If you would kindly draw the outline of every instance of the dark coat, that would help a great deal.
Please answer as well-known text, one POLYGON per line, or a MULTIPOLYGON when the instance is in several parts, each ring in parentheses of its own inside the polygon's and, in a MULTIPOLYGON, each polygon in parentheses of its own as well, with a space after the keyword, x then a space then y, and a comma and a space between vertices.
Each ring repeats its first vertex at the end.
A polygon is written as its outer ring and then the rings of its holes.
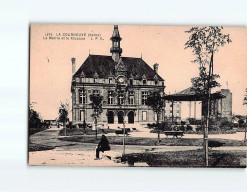
POLYGON ((102 137, 101 140, 98 145, 98 149, 102 150, 100 151, 105 151, 110 150, 109 142, 108 141, 106 137, 102 137))

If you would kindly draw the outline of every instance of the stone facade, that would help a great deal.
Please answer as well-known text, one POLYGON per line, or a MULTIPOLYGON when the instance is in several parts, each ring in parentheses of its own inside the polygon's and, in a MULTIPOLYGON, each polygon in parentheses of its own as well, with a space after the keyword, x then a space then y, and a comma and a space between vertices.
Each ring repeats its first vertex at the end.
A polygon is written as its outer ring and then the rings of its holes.
MULTIPOLYGON (((118 30, 118 26, 115 25, 112 37, 111 36, 112 46, 110 50, 113 56, 89 55, 88 57, 79 69, 73 74, 71 87, 72 97, 72 124, 82 124, 85 119, 86 124, 91 124, 95 121, 92 116, 92 110, 90 98, 90 94, 99 94, 103 96, 103 111, 98 119, 98 123, 107 126, 110 124, 119 124, 123 123, 123 117, 125 117, 126 124, 134 124, 141 123, 139 124, 155 123, 157 118, 151 108, 144 104, 150 90, 158 90, 163 96, 165 87, 163 79, 158 74, 158 64, 154 64, 153 69, 140 58, 121 57, 122 50, 120 47, 121 38, 118 30), (122 95, 116 94, 116 89, 118 85, 124 88, 129 87, 122 95)), ((160 117, 161 122, 164 118, 164 109, 160 117)), ((73 57, 72 67, 76 60, 73 57)))
MULTIPOLYGON (((121 123, 121 116, 119 116, 119 112, 125 112, 126 116, 127 116, 126 120, 127 124, 130 123, 140 123, 142 124, 153 123, 156 121, 156 117, 153 111, 144 103, 147 93, 151 90, 153 85, 155 85, 155 88, 161 90, 165 87, 161 85, 163 84, 156 85, 150 81, 145 85, 136 84, 141 82, 134 80, 133 86, 130 86, 125 99, 125 102, 121 105, 118 104, 118 97, 113 95, 112 97, 110 93, 115 92, 116 85, 115 80, 112 80, 112 84, 108 84, 109 80, 105 79, 99 79, 99 83, 86 83, 84 84, 79 81, 74 83, 72 94, 72 100, 73 104, 72 115, 73 124, 83 123, 84 117, 84 111, 85 113, 85 119, 86 123, 93 123, 92 110, 89 96, 94 93, 98 93, 104 97, 103 104, 103 111, 98 120, 98 124, 105 124, 112 123, 117 124, 121 123), (84 98, 83 95, 83 88, 84 90, 84 98), (113 114, 113 120, 111 118, 113 114), (132 119, 134 116, 134 120, 132 119)), ((164 114, 162 113, 159 120, 163 119, 164 114)))

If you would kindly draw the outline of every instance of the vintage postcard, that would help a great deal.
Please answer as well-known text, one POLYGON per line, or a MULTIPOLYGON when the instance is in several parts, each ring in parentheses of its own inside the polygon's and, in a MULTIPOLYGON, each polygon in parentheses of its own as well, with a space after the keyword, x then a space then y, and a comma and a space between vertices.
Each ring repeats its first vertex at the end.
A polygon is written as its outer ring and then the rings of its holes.
POLYGON ((54 166, 77 166, 166 167, 217 167, 246 168, 247 88, 247 54, 247 29, 243 27, 197 26, 149 26, 127 25, 108 25, 30 24, 30 68, 29 99, 28 152, 29 165, 54 166))

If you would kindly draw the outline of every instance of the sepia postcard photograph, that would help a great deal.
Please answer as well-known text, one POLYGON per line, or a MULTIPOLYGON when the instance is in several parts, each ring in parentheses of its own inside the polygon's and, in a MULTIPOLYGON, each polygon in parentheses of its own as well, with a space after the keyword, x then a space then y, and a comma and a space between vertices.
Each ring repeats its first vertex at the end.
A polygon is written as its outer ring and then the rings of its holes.
POLYGON ((247 68, 246 64, 247 58, 247 27, 199 26, 164 26, 120 25, 31 24, 29 34, 30 38, 29 93, 28 132, 28 164, 38 166, 134 167, 242 168, 246 168, 247 136, 247 68))

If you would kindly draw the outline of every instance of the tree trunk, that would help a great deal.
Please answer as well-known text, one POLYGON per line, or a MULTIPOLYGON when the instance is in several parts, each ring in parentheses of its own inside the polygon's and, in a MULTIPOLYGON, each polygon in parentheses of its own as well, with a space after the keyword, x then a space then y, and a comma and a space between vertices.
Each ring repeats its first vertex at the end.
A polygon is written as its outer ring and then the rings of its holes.
POLYGON ((95 129, 96 141, 97 139, 97 118, 95 116, 95 129))
POLYGON ((123 140, 123 154, 122 155, 126 154, 125 153, 125 130, 126 132, 125 125, 125 113, 124 115, 123 118, 124 116, 123 121, 123 137, 124 135, 123 140))
POLYGON ((63 124, 64 128, 65 136, 67 136, 66 127, 66 123, 64 121, 63 124))
POLYGON ((157 112, 157 123, 158 137, 158 146, 160 142, 160 135, 159 122, 159 114, 157 112))
POLYGON ((208 166, 208 135, 209 127, 210 111, 210 94, 211 90, 209 88, 208 102, 207 109, 206 124, 205 130, 204 133, 204 144, 205 160, 205 166, 208 166))
POLYGON ((207 167, 209 165, 208 160, 209 160, 208 157, 208 139, 209 123, 210 118, 211 112, 210 114, 211 110, 211 85, 210 87, 211 83, 211 75, 213 75, 213 53, 212 53, 210 62, 209 66, 208 83, 208 92, 207 109, 206 126, 204 134, 204 143, 205 159, 205 166, 207 167))

